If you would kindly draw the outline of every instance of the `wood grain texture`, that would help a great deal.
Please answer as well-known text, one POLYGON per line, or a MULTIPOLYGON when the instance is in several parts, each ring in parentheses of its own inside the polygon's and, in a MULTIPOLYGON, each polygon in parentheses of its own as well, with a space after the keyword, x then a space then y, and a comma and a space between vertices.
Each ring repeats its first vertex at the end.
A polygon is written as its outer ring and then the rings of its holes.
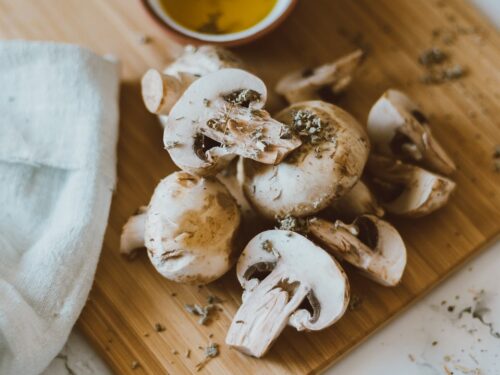
MULTIPOLYGON (((204 355, 198 346, 206 346, 212 333, 212 341, 221 344, 221 355, 209 363, 202 372, 209 374, 301 374, 317 372, 344 354, 462 264, 500 232, 500 174, 493 172, 493 146, 500 143, 500 69, 500 39, 495 30, 463 0, 302 0, 290 18, 277 31, 255 43, 234 50, 272 87, 283 72, 328 61, 361 46, 368 51, 367 58, 348 92, 338 103, 364 123, 371 104, 389 87, 402 88, 418 101, 429 115, 436 136, 460 167, 454 176, 458 189, 447 208, 418 220, 391 220, 402 233, 408 246, 408 267, 401 285, 392 289, 383 288, 357 275, 347 266, 353 293, 362 298, 362 306, 350 312, 335 326, 318 333, 299 333, 287 328, 267 357, 261 360, 246 357, 223 346, 226 330, 240 302, 241 290, 232 271, 220 280, 200 289, 168 282, 156 273, 144 255, 134 262, 123 260, 118 253, 119 233, 126 219, 138 206, 147 203, 156 183, 175 169, 162 147, 161 132, 155 117, 146 112, 140 98, 138 79, 148 67, 161 68, 181 47, 167 39, 161 29, 149 20, 138 1, 18 0, 0 0, 0 37, 53 40, 82 44, 100 53, 112 53, 122 60, 123 66, 118 174, 119 180, 113 202, 102 255, 89 301, 79 321, 80 326, 118 374, 190 374, 204 355), (467 67, 467 78, 437 86, 425 86, 418 81, 425 71, 416 60, 420 52, 433 45, 444 45, 435 38, 436 30, 456 32, 456 41, 443 47, 450 52, 452 61, 467 67), (215 294, 225 301, 215 320, 208 326, 199 326, 195 318, 184 311, 184 303, 206 303, 206 296, 215 294), (140 35, 152 36, 153 42, 145 45, 139 43, 140 35), (163 333, 155 332, 153 327, 158 321, 167 328, 163 333), (131 364, 136 359, 141 366, 132 371, 131 364), (188 347, 192 351, 189 359, 183 354, 188 347)), ((277 110, 285 104, 278 98, 271 95, 270 110, 277 110)))

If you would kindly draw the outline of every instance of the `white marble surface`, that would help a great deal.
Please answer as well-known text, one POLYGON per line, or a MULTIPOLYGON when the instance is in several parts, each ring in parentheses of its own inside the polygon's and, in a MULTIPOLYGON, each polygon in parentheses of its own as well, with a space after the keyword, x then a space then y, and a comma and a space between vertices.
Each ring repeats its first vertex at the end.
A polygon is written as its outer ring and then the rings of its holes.
MULTIPOLYGON (((382 375, 393 374, 416 375, 500 375, 500 337, 494 337, 495 333, 500 331, 500 290, 499 286, 500 258, 500 240, 477 258, 386 327, 373 336, 338 363, 326 371, 326 375, 347 374, 359 374, 382 375), (482 314, 484 323, 465 311, 459 319, 461 311, 469 306, 482 314), (449 306, 454 306, 453 311, 448 311, 449 306), (487 327, 488 322, 493 328, 487 327)), ((71 334, 66 345, 61 353, 41 375, 109 375, 113 374, 86 341, 76 328, 71 334)), ((500 0, 469 0, 480 8, 500 28, 500 0)))

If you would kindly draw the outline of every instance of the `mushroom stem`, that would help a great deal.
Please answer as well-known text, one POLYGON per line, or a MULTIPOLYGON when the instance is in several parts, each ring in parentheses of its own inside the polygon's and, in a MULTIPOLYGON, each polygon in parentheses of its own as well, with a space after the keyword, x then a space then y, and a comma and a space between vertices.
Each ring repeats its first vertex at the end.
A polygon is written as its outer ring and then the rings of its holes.
POLYGON ((187 88, 196 78, 194 75, 183 73, 178 74, 179 78, 172 75, 164 74, 154 69, 149 69, 143 76, 141 82, 141 87, 143 100, 147 109, 152 113, 160 115, 167 115, 173 106, 182 95, 187 88))
POLYGON ((123 227, 122 232, 120 239, 120 253, 128 258, 132 261, 137 255, 137 250, 145 246, 144 233, 145 229, 145 225, 147 214, 147 206, 143 206, 139 208, 138 213, 132 216, 128 219, 126 223, 123 227))
POLYGON ((226 338, 226 343, 244 353, 258 358, 263 356, 274 341, 287 325, 290 317, 300 305, 309 292, 308 288, 301 285, 299 281, 290 281, 285 273, 275 268, 271 274, 264 280, 247 296, 234 317, 226 338))

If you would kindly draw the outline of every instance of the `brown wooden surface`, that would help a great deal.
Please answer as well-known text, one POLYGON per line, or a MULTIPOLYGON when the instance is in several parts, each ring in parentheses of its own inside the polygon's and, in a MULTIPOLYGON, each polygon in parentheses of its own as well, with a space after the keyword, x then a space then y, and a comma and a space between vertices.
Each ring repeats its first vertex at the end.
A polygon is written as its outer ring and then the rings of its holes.
MULTIPOLYGON (((191 373, 203 356, 198 346, 206 346, 211 332, 213 341, 221 344, 221 355, 209 363, 203 371, 208 374, 298 374, 315 372, 337 359, 459 266, 500 232, 500 174, 493 172, 492 152, 495 144, 500 144, 500 71, 500 40, 495 30, 463 0, 302 0, 293 14, 278 30, 258 42, 235 50, 272 86, 283 71, 327 61, 361 46, 369 51, 367 60, 340 104, 364 122, 371 104, 389 87, 403 88, 430 113, 435 134, 460 168, 454 177, 458 184, 458 190, 448 207, 429 217, 413 221, 399 220, 395 222, 408 244, 408 267, 401 285, 393 289, 383 288, 358 276, 348 269, 354 293, 362 298, 363 303, 357 310, 348 312, 338 324, 322 332, 305 334, 287 328, 267 357, 261 360, 248 358, 223 346, 225 333, 240 300, 240 289, 232 271, 222 279, 202 289, 174 284, 160 277, 144 256, 133 262, 127 262, 118 255, 119 233, 125 219, 140 205, 147 203, 157 182, 174 168, 162 146, 161 131, 155 118, 146 112, 140 100, 138 79, 148 67, 160 68, 180 47, 167 39, 161 29, 148 19, 137 0, 85 0, 0 0, 0 37, 53 40, 82 44, 100 53, 112 53, 123 61, 118 175, 119 181, 113 203, 102 255, 89 301, 78 324, 118 374, 191 373), (418 82, 423 70, 416 60, 419 52, 435 44, 432 33, 436 30, 461 30, 453 44, 445 47, 452 55, 451 59, 470 70, 466 78, 439 86, 425 86, 418 82), (208 326, 201 326, 182 308, 185 303, 204 303, 211 293, 225 300, 217 319, 208 326), (139 44, 140 35, 152 36, 152 44, 139 44), (154 332, 153 327, 158 321, 167 328, 163 333, 154 332), (131 362, 140 361, 140 367, 132 371, 131 362), (189 347, 192 351, 189 359, 182 355, 189 347)), ((269 108, 276 110, 284 103, 272 96, 269 108)))

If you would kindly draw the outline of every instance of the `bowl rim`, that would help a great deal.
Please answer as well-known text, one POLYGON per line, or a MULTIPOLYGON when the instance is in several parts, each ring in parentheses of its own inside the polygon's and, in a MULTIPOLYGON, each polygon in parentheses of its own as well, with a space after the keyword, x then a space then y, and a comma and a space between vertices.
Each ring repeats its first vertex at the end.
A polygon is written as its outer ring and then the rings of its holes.
POLYGON ((277 28, 290 14, 297 4, 298 0, 289 0, 289 4, 284 9, 280 15, 278 15, 276 19, 263 28, 240 38, 223 41, 215 41, 200 39, 195 36, 190 36, 185 34, 181 31, 174 28, 162 19, 152 7, 149 0, 140 0, 141 3, 149 16, 171 36, 175 38, 178 41, 184 44, 189 43, 197 45, 204 44, 214 44, 224 46, 236 46, 251 42, 263 36, 277 28))

